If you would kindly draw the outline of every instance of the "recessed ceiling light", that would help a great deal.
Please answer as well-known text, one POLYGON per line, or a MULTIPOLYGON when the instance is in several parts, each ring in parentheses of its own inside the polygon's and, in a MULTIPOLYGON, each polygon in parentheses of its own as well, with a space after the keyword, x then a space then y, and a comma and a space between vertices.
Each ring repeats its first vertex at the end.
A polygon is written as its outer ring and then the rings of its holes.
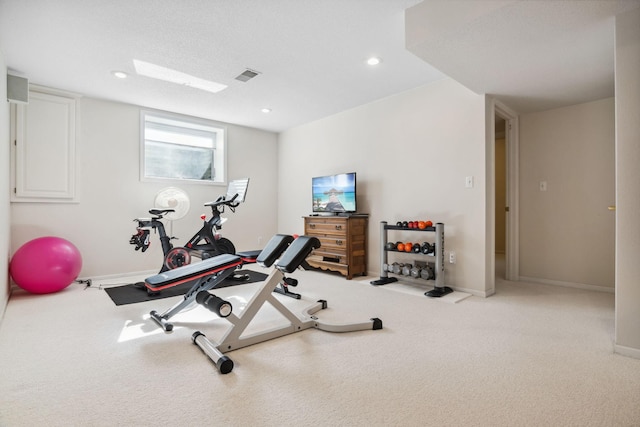
POLYGON ((124 79, 128 77, 128 75, 126 72, 120 71, 113 71, 112 73, 115 77, 120 79, 124 79))
POLYGON ((372 57, 366 60, 367 64, 373 66, 378 65, 382 62, 380 58, 376 57, 372 57))
POLYGON ((148 77, 181 85, 187 86, 214 93, 224 90, 227 86, 223 84, 195 77, 185 73, 135 59, 133 61, 137 74, 148 77))
POLYGON ((272 110, 269 108, 262 108, 261 112, 262 111, 264 113, 270 113, 272 110))

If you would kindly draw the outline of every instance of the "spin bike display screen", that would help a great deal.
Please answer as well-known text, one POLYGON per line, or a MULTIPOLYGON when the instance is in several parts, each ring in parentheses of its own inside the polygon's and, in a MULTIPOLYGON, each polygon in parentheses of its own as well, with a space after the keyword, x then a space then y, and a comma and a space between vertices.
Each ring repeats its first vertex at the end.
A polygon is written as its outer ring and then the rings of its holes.
POLYGON ((356 173, 354 172, 312 178, 312 209, 314 213, 356 213, 356 173))
POLYGON ((235 200, 235 202, 240 203, 245 201, 246 193, 248 188, 249 178, 240 179, 234 180, 229 183, 226 196, 226 200, 230 200, 234 195, 238 194, 238 196, 235 200))

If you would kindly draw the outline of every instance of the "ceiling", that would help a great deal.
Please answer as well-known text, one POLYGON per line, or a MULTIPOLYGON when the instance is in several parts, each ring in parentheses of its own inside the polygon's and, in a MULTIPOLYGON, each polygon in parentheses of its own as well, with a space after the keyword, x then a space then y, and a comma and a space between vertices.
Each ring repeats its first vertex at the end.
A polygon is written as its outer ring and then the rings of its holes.
POLYGON ((519 113, 540 111, 614 96, 614 48, 615 16, 640 6, 640 0, 484 0, 428 0, 411 8, 407 14, 407 49, 475 92, 489 94, 499 99, 519 113))
POLYGON ((518 112, 529 112, 613 96, 613 15, 640 5, 640 0, 555 1, 399 0, 110 0, 0 0, 0 48, 11 73, 28 78, 32 83, 101 98, 278 132, 450 76, 477 93, 492 93, 518 112), (227 85, 223 92, 211 93, 135 74, 134 60, 147 62, 227 85), (248 68, 260 74, 245 83, 234 79, 248 68), (368 66, 364 60, 373 55, 383 58, 377 67, 368 66), (130 75, 125 79, 116 79, 111 72, 124 71, 130 75), (273 110, 267 114, 261 112, 262 107, 273 110))

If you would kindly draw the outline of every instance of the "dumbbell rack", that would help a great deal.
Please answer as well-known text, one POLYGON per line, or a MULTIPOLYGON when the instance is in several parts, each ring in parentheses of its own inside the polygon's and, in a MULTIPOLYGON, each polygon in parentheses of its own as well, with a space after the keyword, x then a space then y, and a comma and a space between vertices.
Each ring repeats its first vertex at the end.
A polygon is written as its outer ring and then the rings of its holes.
POLYGON ((436 223, 434 226, 423 229, 402 227, 403 226, 390 225, 385 221, 381 221, 380 226, 380 279, 372 281, 371 284, 375 286, 380 286, 399 281, 397 277, 390 277, 388 271, 383 270, 383 265, 388 265, 388 252, 400 252, 388 250, 386 246, 388 242, 388 231, 392 230, 422 232, 431 232, 436 234, 435 239, 435 250, 433 255, 421 255, 430 258, 435 258, 435 284, 434 289, 424 293, 429 297, 440 297, 454 291, 450 287, 444 286, 445 273, 444 266, 444 223, 436 223))

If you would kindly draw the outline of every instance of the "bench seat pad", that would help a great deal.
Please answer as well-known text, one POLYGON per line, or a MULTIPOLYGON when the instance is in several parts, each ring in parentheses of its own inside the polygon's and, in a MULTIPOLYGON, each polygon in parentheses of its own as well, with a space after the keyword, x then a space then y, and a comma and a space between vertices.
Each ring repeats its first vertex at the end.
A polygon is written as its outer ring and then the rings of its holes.
POLYGON ((187 265, 155 275, 145 279, 145 286, 151 290, 160 290, 168 286, 176 286, 180 284, 193 281, 205 276, 214 274, 219 271, 225 270, 236 267, 242 264, 242 258, 236 255, 228 254, 223 254, 218 256, 206 259, 202 261, 187 265))

